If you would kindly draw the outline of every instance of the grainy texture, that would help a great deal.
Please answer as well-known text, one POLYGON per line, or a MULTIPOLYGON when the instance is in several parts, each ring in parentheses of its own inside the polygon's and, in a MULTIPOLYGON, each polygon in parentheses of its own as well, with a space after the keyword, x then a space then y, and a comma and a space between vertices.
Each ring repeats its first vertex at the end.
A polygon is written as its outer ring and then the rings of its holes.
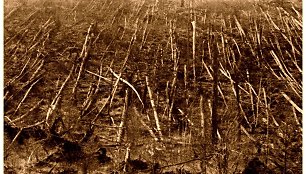
POLYGON ((5 173, 188 173, 302 173, 302 15, 301 2, 280 0, 268 1, 225 1, 185 0, 183 6, 181 0, 69 0, 65 1, 55 0, 19 0, 13 1, 5 0, 4 5, 4 137, 5 156, 4 161, 5 173))

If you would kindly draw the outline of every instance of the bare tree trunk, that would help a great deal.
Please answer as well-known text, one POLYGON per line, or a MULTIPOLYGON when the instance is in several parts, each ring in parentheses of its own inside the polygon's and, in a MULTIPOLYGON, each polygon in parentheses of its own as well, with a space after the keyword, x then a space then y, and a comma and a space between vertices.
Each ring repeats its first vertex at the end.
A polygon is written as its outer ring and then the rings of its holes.
POLYGON ((148 76, 146 76, 146 83, 149 96, 151 104, 153 110, 154 120, 155 118, 156 129, 158 133, 159 137, 160 140, 164 140, 163 139, 161 128, 159 121, 158 115, 157 112, 154 101, 152 91, 150 88, 148 76))
POLYGON ((194 20, 190 23, 192 23, 193 34, 192 35, 192 53, 193 57, 192 61, 193 71, 194 85, 196 82, 196 70, 195 61, 196 57, 195 53, 196 55, 196 49, 195 51, 196 47, 195 43, 196 41, 196 21, 194 20))
POLYGON ((117 140, 118 143, 121 143, 124 137, 124 134, 128 131, 127 128, 128 130, 127 122, 129 103, 129 89, 126 89, 125 92, 126 93, 125 98, 125 102, 123 108, 121 119, 121 122, 119 128, 117 140))
POLYGON ((203 93, 202 91, 200 98, 200 105, 201 121, 201 131, 202 139, 203 155, 204 157, 201 162, 201 173, 205 174, 207 173, 206 170, 206 158, 205 160, 206 154, 206 133, 205 129, 206 129, 204 110, 204 106, 203 99, 204 101, 203 93))

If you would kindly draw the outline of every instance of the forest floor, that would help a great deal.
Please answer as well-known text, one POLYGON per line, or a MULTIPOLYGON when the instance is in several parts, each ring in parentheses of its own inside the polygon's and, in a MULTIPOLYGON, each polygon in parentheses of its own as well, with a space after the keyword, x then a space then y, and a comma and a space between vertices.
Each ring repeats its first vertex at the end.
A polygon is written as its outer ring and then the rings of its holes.
POLYGON ((302 85, 302 27, 301 4, 282 1, 275 1, 268 3, 234 1, 214 2, 196 2, 196 7, 192 8, 187 2, 183 5, 177 1, 76 0, 66 1, 53 0, 35 1, 4 1, 4 161, 5 173, 169 173, 249 173, 254 170, 258 173, 302 173, 302 111, 301 107, 302 85))

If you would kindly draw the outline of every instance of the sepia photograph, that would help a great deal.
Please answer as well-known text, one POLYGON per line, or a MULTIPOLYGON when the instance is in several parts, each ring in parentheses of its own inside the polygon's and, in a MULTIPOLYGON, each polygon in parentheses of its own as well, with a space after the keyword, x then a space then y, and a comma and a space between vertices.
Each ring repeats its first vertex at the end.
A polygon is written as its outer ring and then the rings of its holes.
POLYGON ((3 0, 3 7, 3 169, 5 174, 302 174, 302 29, 302 0, 3 0))

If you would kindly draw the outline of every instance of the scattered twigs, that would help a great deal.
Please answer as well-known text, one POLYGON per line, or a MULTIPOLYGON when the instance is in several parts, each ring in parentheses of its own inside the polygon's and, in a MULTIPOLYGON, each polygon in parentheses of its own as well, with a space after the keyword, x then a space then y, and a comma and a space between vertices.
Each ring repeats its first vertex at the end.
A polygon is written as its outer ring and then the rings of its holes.
POLYGON ((15 14, 13 13, 20 9, 20 5, 19 7, 17 7, 12 10, 6 15, 4 16, 4 20, 6 20, 13 14, 15 14))
POLYGON ((111 98, 111 93, 107 98, 106 100, 101 107, 93 120, 91 121, 91 125, 94 125, 96 121, 99 117, 101 113, 106 106, 109 102, 111 98))
POLYGON ((27 129, 38 126, 39 125, 44 123, 46 121, 44 120, 42 121, 40 121, 35 123, 31 125, 25 126, 20 128, 18 132, 15 136, 12 141, 5 150, 6 152, 11 148, 13 144, 18 138, 25 129, 27 129))
POLYGON ((34 43, 38 43, 42 38, 42 35, 43 37, 45 31, 46 31, 48 26, 52 24, 52 21, 50 16, 49 19, 41 26, 39 30, 34 36, 32 40, 31 45, 34 43))
MULTIPOLYGON (((157 141, 159 140, 157 136, 155 135, 154 131, 151 127, 147 125, 143 119, 144 117, 143 115, 139 113, 136 107, 133 107, 134 112, 138 118, 139 119, 140 119, 141 124, 147 129, 154 140, 157 141)), ((147 118, 149 118, 148 116, 147 118)))
POLYGON ((291 74, 281 58, 275 54, 275 53, 272 49, 270 52, 276 63, 281 71, 282 72, 281 77, 284 77, 279 79, 286 80, 286 81, 289 86, 296 95, 297 96, 300 98, 301 98, 302 90, 302 86, 294 77, 292 73, 291 74))
POLYGON ((21 29, 12 37, 4 43, 6 45, 4 46, 8 46, 16 39, 20 39, 24 38, 24 37, 29 31, 29 27, 32 25, 33 21, 29 21, 31 22, 26 23, 27 25, 21 29))
POLYGON ((26 72, 28 64, 30 64, 30 62, 31 58, 29 57, 26 62, 24 66, 22 68, 19 74, 13 78, 8 82, 6 86, 13 84, 16 80, 23 76, 26 72))
POLYGON ((36 109, 39 107, 44 100, 45 99, 41 99, 37 104, 30 109, 24 114, 21 116, 15 119, 10 121, 9 124, 14 124, 14 123, 19 121, 25 118, 36 109))
POLYGON ((178 163, 165 166, 159 167, 159 169, 167 168, 170 167, 182 165, 190 163, 196 161, 206 159, 204 160, 208 160, 212 158, 214 154, 211 154, 211 155, 203 157, 204 158, 196 158, 188 160, 178 163))
MULTIPOLYGON (((97 140, 104 145, 109 143, 125 151, 125 156, 116 152, 112 154, 115 163, 124 161, 124 172, 133 172, 129 158, 135 158, 134 148, 147 149, 147 143, 152 143, 154 159, 156 166, 147 170, 154 173, 167 172, 154 170, 168 167, 159 167, 157 163, 165 159, 162 153, 170 153, 170 160, 175 155, 192 155, 188 145, 193 150, 194 159, 169 166, 183 170, 190 165, 202 163, 194 172, 209 173, 240 173, 246 157, 254 156, 254 148, 261 159, 265 153, 270 165, 275 166, 283 172, 300 173, 301 154, 302 108, 302 15, 300 7, 283 3, 274 8, 268 4, 257 2, 246 9, 242 3, 227 9, 219 3, 211 9, 208 2, 202 2, 205 7, 192 0, 182 8, 177 8, 177 2, 155 1, 92 0, 88 1, 74 1, 46 4, 35 3, 35 10, 28 5, 5 9, 6 13, 4 17, 5 27, 5 57, 4 120, 12 127, 4 127, 10 141, 5 147, 9 156, 17 143, 21 143, 27 135, 34 137, 24 142, 30 147, 27 166, 31 167, 34 156, 41 153, 30 143, 39 143, 39 147, 44 147, 40 141, 35 141, 37 133, 33 126, 42 126, 44 136, 53 133, 82 144, 97 140), (134 140, 141 141, 151 141, 136 145, 134 140), (166 138, 164 130, 169 130, 166 138), (71 95, 76 98, 70 102, 71 95), (173 148, 173 144, 182 146, 173 148), (211 145, 211 137, 215 145, 211 145), (88 22, 93 22, 89 27, 88 22)), ((60 170, 61 165, 54 166, 48 173, 60 170)), ((138 157, 147 160, 149 154, 143 153, 138 157)), ((15 165, 9 159, 4 164, 8 166, 15 165)), ((18 172, 26 173, 27 169, 18 172)))

